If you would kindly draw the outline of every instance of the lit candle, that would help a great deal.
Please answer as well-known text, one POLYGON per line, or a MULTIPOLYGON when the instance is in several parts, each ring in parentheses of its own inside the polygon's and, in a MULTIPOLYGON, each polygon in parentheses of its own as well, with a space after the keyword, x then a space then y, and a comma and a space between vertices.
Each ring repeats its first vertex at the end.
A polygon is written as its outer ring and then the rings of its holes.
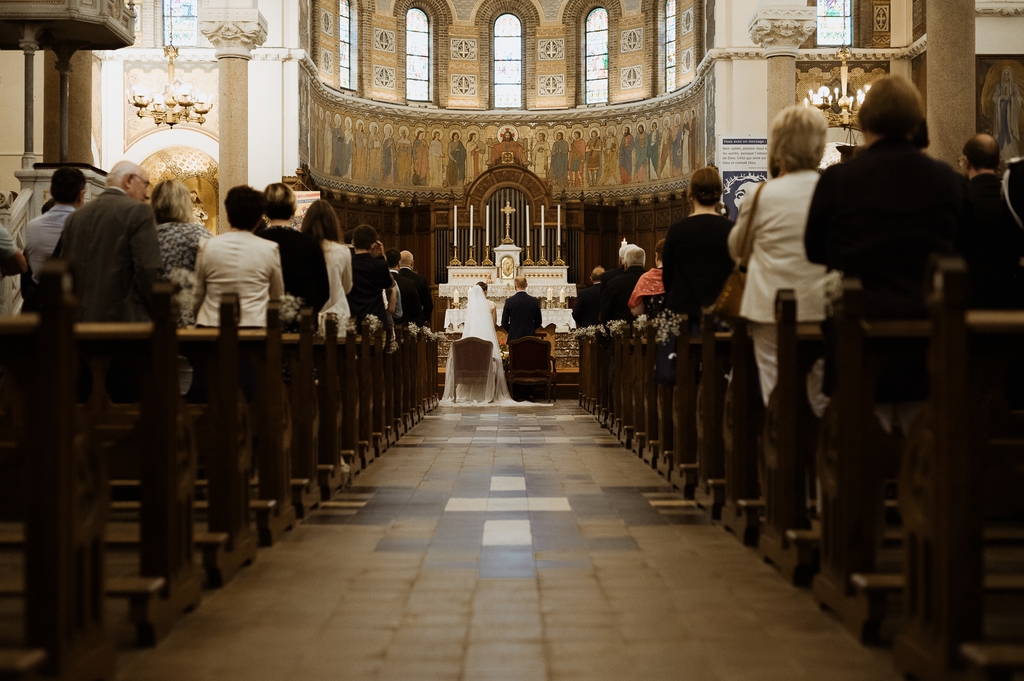
POLYGON ((469 230, 469 246, 471 250, 474 243, 473 236, 474 214, 474 207, 472 204, 470 207, 469 230))
POLYGON ((541 237, 540 242, 541 248, 543 249, 545 245, 545 236, 543 228, 543 221, 542 224, 542 228, 540 234, 541 237))
POLYGON ((458 233, 457 230, 458 206, 454 206, 453 229, 454 245, 456 249, 458 245, 457 240, 458 233))
POLYGON ((564 307, 565 303, 566 294, 566 290, 563 286, 560 290, 559 295, 559 303, 561 307, 564 307))
POLYGON ((627 241, 624 237, 621 243, 621 247, 625 247, 627 245, 627 241))
POLYGON ((557 221, 556 242, 556 246, 560 246, 561 241, 560 236, 560 203, 557 207, 557 221))
POLYGON ((485 207, 485 247, 489 248, 489 203, 485 207))
POLYGON ((547 294, 547 299, 549 306, 551 302, 553 297, 553 291, 552 287, 548 287, 546 292, 547 294))
POLYGON ((541 217, 540 224, 542 239, 545 231, 545 207, 542 203, 541 208, 541 217))
POLYGON ((460 296, 459 292, 457 288, 455 288, 453 294, 453 299, 454 307, 458 308, 460 296))

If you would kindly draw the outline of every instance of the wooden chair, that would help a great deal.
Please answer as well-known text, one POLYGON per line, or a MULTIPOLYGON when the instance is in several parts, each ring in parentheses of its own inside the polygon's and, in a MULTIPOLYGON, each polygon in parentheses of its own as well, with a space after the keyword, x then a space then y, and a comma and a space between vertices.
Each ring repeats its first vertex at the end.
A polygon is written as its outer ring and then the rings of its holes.
POLYGON ((545 386, 547 400, 552 401, 556 373, 555 362, 550 349, 553 343, 536 337, 525 337, 509 343, 509 362, 510 368, 508 381, 510 385, 545 386))
POLYGON ((461 339, 452 343, 449 351, 452 355, 452 368, 454 375, 453 380, 456 387, 453 397, 454 401, 458 401, 458 385, 475 385, 484 384, 488 378, 488 372, 493 356, 493 345, 489 342, 480 338, 470 337, 461 339))

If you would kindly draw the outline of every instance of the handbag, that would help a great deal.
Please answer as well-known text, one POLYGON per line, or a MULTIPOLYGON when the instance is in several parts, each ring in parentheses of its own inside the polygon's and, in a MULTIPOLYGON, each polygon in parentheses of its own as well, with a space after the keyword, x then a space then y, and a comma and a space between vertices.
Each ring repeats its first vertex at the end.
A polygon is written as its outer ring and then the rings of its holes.
POLYGON ((766 184, 762 183, 755 192, 752 202, 748 220, 749 227, 741 251, 741 255, 734 266, 733 270, 727 278, 721 291, 715 301, 711 310, 716 317, 723 320, 730 320, 739 318, 744 289, 746 281, 747 267, 752 254, 755 233, 754 222, 761 192, 766 184))

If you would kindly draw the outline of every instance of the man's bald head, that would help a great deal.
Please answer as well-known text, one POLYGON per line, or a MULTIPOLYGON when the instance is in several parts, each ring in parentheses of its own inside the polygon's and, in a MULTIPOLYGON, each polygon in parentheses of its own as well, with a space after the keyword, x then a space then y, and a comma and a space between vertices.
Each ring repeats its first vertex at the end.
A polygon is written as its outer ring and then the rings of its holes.
POLYGON ((106 180, 106 186, 120 188, 133 198, 142 201, 148 200, 149 196, 150 177, 148 171, 137 164, 126 160, 122 160, 114 165, 107 175, 106 180))
POLYGON ((604 267, 599 266, 594 268, 591 274, 591 280, 593 283, 597 283, 600 281, 601 277, 605 271, 604 267))
POLYGON ((400 254, 399 266, 403 267, 414 268, 414 257, 412 253, 407 250, 403 250, 400 254))
POLYGON ((999 166, 1000 160, 1000 152, 998 144, 992 136, 987 134, 977 134, 968 140, 963 149, 963 157, 964 169, 970 179, 980 174, 995 173, 999 166))

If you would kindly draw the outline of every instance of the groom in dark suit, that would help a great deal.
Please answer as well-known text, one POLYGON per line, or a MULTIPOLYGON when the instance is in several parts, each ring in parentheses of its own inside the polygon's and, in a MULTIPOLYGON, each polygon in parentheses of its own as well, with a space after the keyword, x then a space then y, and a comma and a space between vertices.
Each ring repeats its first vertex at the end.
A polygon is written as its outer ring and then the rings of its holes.
POLYGON ((516 293, 505 301, 502 315, 501 326, 506 330, 508 343, 527 336, 534 336, 536 329, 542 326, 542 316, 538 300, 526 292, 527 284, 525 277, 518 277, 513 281, 516 293))

